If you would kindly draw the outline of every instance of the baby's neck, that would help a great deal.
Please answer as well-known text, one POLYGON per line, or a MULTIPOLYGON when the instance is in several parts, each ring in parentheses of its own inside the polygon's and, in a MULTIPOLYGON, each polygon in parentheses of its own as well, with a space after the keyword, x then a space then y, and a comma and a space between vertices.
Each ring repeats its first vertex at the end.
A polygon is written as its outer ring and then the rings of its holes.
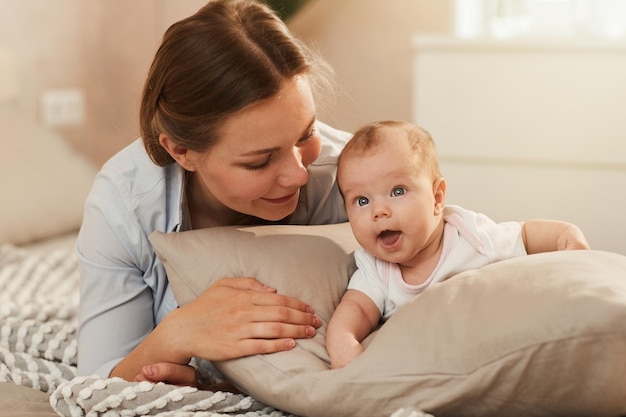
POLYGON ((441 257, 443 249, 444 225, 444 220, 441 221, 425 247, 410 261, 399 265, 403 280, 408 284, 413 285, 418 285, 423 283, 430 277, 437 266, 441 257))

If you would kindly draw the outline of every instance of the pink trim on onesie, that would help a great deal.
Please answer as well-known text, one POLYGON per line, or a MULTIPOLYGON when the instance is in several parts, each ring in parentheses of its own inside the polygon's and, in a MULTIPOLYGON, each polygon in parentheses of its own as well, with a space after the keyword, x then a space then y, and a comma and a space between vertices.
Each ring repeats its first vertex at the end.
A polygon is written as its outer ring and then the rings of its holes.
POLYGON ((458 231, 472 246, 476 251, 482 255, 486 256, 487 254, 482 243, 476 234, 471 231, 467 226, 460 215, 456 213, 452 213, 444 217, 444 221, 445 221, 455 227, 458 231))

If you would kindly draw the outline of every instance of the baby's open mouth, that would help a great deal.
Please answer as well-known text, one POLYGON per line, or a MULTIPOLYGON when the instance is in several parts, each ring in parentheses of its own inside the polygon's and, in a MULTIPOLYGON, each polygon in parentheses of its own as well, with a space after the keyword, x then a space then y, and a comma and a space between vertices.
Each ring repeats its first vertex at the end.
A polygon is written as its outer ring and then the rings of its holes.
POLYGON ((391 246, 397 242, 401 235, 400 231, 385 230, 379 234, 378 238, 380 241, 384 246, 391 246))

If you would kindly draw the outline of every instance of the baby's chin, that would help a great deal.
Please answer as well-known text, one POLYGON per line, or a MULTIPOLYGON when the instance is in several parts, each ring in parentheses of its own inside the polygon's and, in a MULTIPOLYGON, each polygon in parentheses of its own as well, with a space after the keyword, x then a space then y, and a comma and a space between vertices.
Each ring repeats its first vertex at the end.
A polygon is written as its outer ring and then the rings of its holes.
POLYGON ((369 249, 365 248, 366 251, 375 257, 384 261, 394 263, 402 263, 406 258, 397 252, 392 252, 383 249, 379 246, 369 249))
POLYGON ((399 254, 391 254, 387 252, 388 253, 381 253, 374 255, 378 258, 389 263, 402 264, 406 261, 406 257, 402 256, 399 256, 399 254))

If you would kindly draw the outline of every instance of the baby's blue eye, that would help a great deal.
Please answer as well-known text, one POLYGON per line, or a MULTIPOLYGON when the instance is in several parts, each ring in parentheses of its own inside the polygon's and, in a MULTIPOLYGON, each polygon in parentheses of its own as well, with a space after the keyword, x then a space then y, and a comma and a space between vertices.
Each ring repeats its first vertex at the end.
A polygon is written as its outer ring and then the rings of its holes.
POLYGON ((359 197, 356 202, 358 206, 364 206, 368 204, 369 203, 369 199, 365 197, 359 197))
POLYGON ((406 190, 402 187, 397 187, 392 190, 392 196, 396 197, 404 195, 406 192, 406 190))

